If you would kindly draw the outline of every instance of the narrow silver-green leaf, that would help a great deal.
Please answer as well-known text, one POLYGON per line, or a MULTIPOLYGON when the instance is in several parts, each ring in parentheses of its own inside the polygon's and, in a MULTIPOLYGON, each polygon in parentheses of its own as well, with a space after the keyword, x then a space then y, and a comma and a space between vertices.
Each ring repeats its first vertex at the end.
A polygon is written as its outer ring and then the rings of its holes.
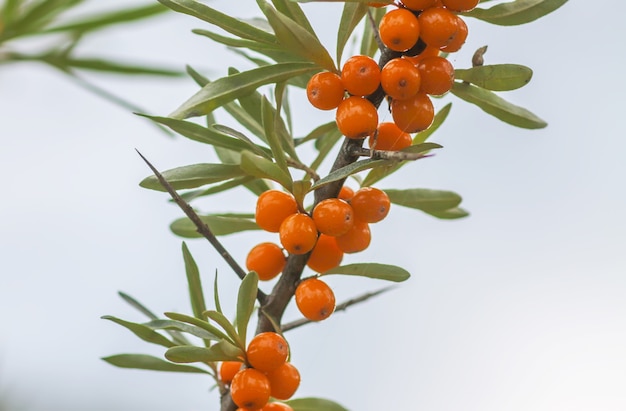
POLYGON ((488 90, 497 91, 505 91, 514 90, 524 86, 530 82, 533 73, 531 69, 523 65, 511 64, 499 64, 495 65, 488 65, 478 66, 467 69, 455 69, 455 79, 465 81, 488 90))
POLYGON ((224 350, 225 346, 233 345, 223 340, 208 348, 193 346, 179 346, 168 349, 165 354, 166 358, 171 361, 177 363, 208 362, 231 361, 241 361, 243 357, 241 350, 233 350, 229 348, 224 350))
POLYGON ((180 119, 204 115, 229 102, 252 92, 261 86, 279 82, 307 73, 312 73, 318 69, 313 63, 279 63, 261 67, 220 78, 207 84, 172 113, 170 117, 180 119))
POLYGON ((346 2, 344 6, 339 26, 337 38, 336 61, 341 63, 341 58, 345 47, 355 28, 367 13, 369 6, 365 3, 346 2))
POLYGON ((161 334, 144 325, 127 321, 111 316, 103 316, 102 319, 109 320, 118 324, 126 328, 132 332, 141 339, 147 342, 159 345, 166 347, 172 347, 177 345, 171 341, 167 338, 161 334))
POLYGON ((413 139, 413 144, 418 144, 423 143, 441 126, 448 116, 452 106, 452 103, 448 103, 443 107, 436 113, 433 121, 430 127, 423 131, 416 133, 413 139))
POLYGON ((249 138, 244 134, 234 129, 224 125, 218 124, 214 124, 209 127, 219 132, 230 136, 242 141, 246 143, 251 151, 256 154, 264 157, 270 159, 273 157, 267 153, 267 150, 257 145, 249 138))
POLYGON ((456 96, 468 102, 476 105, 487 113, 505 122, 518 127, 529 129, 537 129, 546 127, 547 123, 527 109, 517 106, 507 101, 490 91, 473 85, 459 82, 455 82, 451 91, 456 96))
POLYGON ((195 317, 183 314, 170 312, 167 312, 163 314, 170 319, 194 325, 200 328, 217 337, 221 340, 230 340, 230 337, 225 333, 219 329, 208 322, 195 317))
POLYGON ((383 160, 367 159, 365 160, 361 160, 341 168, 330 173, 325 177, 319 180, 312 185, 312 190, 316 189, 332 182, 344 179, 349 176, 357 173, 361 171, 369 169, 389 163, 391 163, 387 160, 383 160))
POLYGON ((463 218, 469 216, 469 212, 459 207, 455 207, 450 209, 442 211, 427 211, 425 212, 437 218, 442 219, 456 219, 463 218))
POLYGON ((192 310, 196 318, 203 319, 202 313, 206 310, 206 306, 198 267, 185 242, 182 242, 182 248, 183 256, 189 292, 190 301, 192 306, 192 310))
POLYGON ((463 14, 463 15, 476 18, 494 24, 508 26, 525 24, 538 19, 554 11, 566 3, 568 0, 516 0, 496 5, 488 9, 476 8, 469 12, 463 14))
POLYGON ((324 276, 333 274, 337 274, 359 276, 396 282, 406 281, 410 277, 410 273, 404 269, 398 266, 376 263, 356 263, 333 268, 323 273, 324 276))
POLYGON ((261 101, 262 122, 267 140, 277 165, 284 173, 288 174, 289 171, 284 150, 276 131, 276 127, 275 116, 278 115, 267 98, 264 95, 261 101))
POLYGON ((150 355, 138 354, 120 354, 101 358, 105 361, 112 365, 123 368, 149 370, 153 371, 176 372, 190 373, 211 374, 207 371, 196 367, 184 365, 175 364, 150 355))
MULTIPOLYGON (((158 320, 154 320, 143 324, 152 329, 157 330, 173 331, 187 333, 206 340, 220 340, 220 338, 212 334, 205 330, 198 327, 178 321, 172 320, 165 320, 162 319, 158 320)), ((188 341, 182 345, 189 345, 188 341)))
POLYGON ((258 276, 256 272, 250 272, 244 278, 241 283, 238 292, 237 306, 236 325, 238 333, 245 347, 246 344, 247 329, 250 318, 254 310, 255 303, 258 290, 258 276))
POLYGON ((213 287, 214 289, 214 300, 215 310, 223 314, 222 307, 221 309, 221 304, 219 295, 218 280, 218 273, 217 268, 215 272, 214 283, 213 287))
POLYGON ((121 291, 117 293, 121 298, 134 308, 136 309, 149 318, 155 321, 158 317, 155 314, 143 305, 137 300, 129 295, 121 291))
MULTIPOLYGON (((167 180, 174 189, 182 189, 195 188, 209 184, 244 176, 245 174, 238 165, 222 164, 197 164, 179 167, 162 172, 163 177, 167 180)), ((160 191, 166 191, 161 185, 156 176, 150 176, 141 181, 140 186, 144 188, 160 191)))
POLYGON ((386 13, 386 8, 375 8, 371 10, 374 23, 373 25, 368 21, 364 26, 363 34, 361 40, 360 50, 360 54, 369 56, 373 57, 378 50, 378 44, 376 38, 378 34, 377 30, 380 22, 382 18, 386 13))
POLYGON ((276 9, 297 23, 302 27, 306 29, 308 32, 317 37, 314 30, 304 12, 297 2, 290 0, 272 0, 272 4, 276 7, 276 9))
POLYGON ((305 398, 301 398, 289 400, 284 402, 292 407, 294 411, 348 411, 348 409, 333 401, 320 398, 309 397, 305 398))
POLYGON ((235 344, 237 346, 243 350, 245 350, 245 345, 237 331, 235 327, 228 319, 225 315, 217 311, 213 310, 208 310, 203 313, 203 315, 212 320, 216 322, 226 333, 235 344))
POLYGON ((407 207, 421 210, 427 212, 442 212, 458 206, 462 200, 461 196, 453 192, 449 191, 425 189, 407 189, 403 190, 389 189, 384 189, 392 203, 407 207))
MULTIPOLYGON (((234 215, 221 215, 200 215, 200 219, 209 226, 214 235, 221 236, 251 230, 260 230, 253 218, 234 215)), ((175 220, 171 223, 170 228, 173 233, 184 238, 200 238, 203 236, 197 232, 197 228, 193 222, 186 217, 175 220)))
POLYGON ((293 182, 290 174, 287 173, 274 163, 264 158, 255 155, 247 151, 243 151, 241 158, 241 169, 248 174, 256 177, 269 179, 277 182, 291 192, 293 182))

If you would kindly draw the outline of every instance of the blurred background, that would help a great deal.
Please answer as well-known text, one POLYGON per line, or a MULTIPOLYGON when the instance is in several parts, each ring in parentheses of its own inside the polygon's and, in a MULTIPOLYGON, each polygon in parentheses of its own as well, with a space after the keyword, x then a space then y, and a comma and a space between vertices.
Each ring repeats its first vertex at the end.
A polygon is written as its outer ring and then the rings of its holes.
MULTIPOLYGON (((454 103, 449 118, 431 139, 445 147, 434 156, 411 165, 378 185, 382 188, 430 188, 458 191, 471 217, 455 221, 441 221, 417 211, 394 207, 385 222, 372 226, 373 242, 366 252, 344 258, 344 262, 373 261, 403 266, 413 277, 385 295, 288 334, 294 362, 304 378, 297 395, 328 397, 355 411, 406 409, 436 411, 622 411, 626 409, 626 188, 626 128, 621 117, 626 86, 623 78, 626 2, 569 2, 551 15, 527 25, 506 28, 467 19, 471 33, 463 50, 450 58, 456 68, 467 68, 474 50, 487 44, 486 64, 517 63, 534 69, 533 81, 523 89, 502 94, 509 101, 528 108, 550 124, 546 129, 531 131, 512 127, 449 95, 435 104, 454 103)), ((144 119, 92 93, 47 66, 25 63, 0 65, 0 410, 58 411, 151 410, 217 410, 217 393, 203 376, 118 369, 99 359, 122 352, 162 355, 162 348, 144 343, 123 328, 99 318, 111 314, 137 323, 145 319, 117 296, 119 290, 132 295, 156 312, 189 312, 180 240, 167 229, 170 222, 182 214, 163 194, 139 188, 138 182, 151 173, 135 152, 137 148, 161 171, 185 164, 216 161, 211 149, 183 138, 167 136, 144 119)), ((183 70, 187 63, 212 79, 225 74, 229 65, 249 69, 250 63, 189 30, 208 27, 199 20, 172 12, 135 24, 117 26, 83 40, 78 51, 84 56, 103 56, 183 70)), ((144 113, 165 116, 197 90, 193 80, 84 74, 85 79, 140 106, 144 113)), ((224 308, 232 314, 238 282, 205 240, 188 240, 209 294, 216 269, 224 308)), ((303 4, 324 43, 333 51, 341 6, 330 3, 303 4)), ((243 190, 213 196, 196 204, 203 211, 252 211, 256 197, 243 190)), ((291 93, 297 136, 332 118, 332 113, 316 111, 298 91, 291 93)), ((380 281, 340 277, 328 278, 340 301, 388 285, 380 281)), ((270 234, 254 233, 223 237, 224 243, 241 262, 254 243, 276 240, 270 234)), ((211 6, 240 18, 259 16, 255 2, 212 1, 211 6)), ((111 0, 105 3, 87 2, 75 15, 127 5, 127 1, 111 0)), ((43 47, 41 40, 27 39, 20 48, 43 47)), ((292 305, 285 320, 300 317, 292 305)), ((344 58, 355 52, 356 46, 345 51, 344 58)))

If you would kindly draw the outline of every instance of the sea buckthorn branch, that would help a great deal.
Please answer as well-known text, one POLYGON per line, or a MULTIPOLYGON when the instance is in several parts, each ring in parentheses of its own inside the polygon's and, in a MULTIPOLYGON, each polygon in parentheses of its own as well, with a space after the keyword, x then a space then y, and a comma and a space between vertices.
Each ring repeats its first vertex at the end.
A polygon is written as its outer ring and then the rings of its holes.
MULTIPOLYGON (((200 218, 190 205, 181 198, 171 185, 155 167, 137 150, 136 151, 152 171, 162 186, 170 195, 174 201, 194 224, 197 228, 198 232, 203 235, 233 270, 241 280, 247 274, 220 242, 210 229, 200 218)), ((261 305, 267 299, 267 295, 260 290, 257 290, 257 299, 261 305)))
POLYGON ((394 151, 384 150, 368 149, 360 147, 362 148, 354 148, 354 155, 365 157, 369 157, 373 159, 398 160, 396 161, 413 161, 432 156, 432 154, 418 153, 413 153, 394 151))

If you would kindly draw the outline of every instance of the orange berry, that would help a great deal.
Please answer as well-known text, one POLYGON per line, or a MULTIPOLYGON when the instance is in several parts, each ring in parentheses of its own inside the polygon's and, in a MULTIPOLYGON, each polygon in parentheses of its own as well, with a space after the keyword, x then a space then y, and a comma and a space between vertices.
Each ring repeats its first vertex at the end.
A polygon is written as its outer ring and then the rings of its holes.
POLYGON ((455 12, 466 12, 471 10, 475 8, 478 4, 480 0, 442 0, 442 4, 448 9, 455 12))
POLYGON ((441 49, 430 46, 427 45, 421 53, 417 55, 413 56, 404 56, 404 60, 405 59, 409 60, 412 63, 417 66, 421 60, 427 57, 434 56, 438 56, 440 52, 440 50, 441 49))
POLYGON ((338 195, 338 198, 346 201, 350 199, 354 194, 354 190, 347 186, 342 186, 340 191, 338 195))
POLYGON ((356 55, 349 58, 344 64, 341 71, 341 78, 346 90, 351 94, 357 96, 366 96, 373 93, 379 87, 380 81, 380 69, 377 62, 369 56, 361 55, 356 55))
POLYGON ((280 225, 279 234, 281 243, 286 250, 291 254, 305 254, 312 250, 317 240, 318 232, 313 219, 306 214, 299 213, 288 216, 280 225))
POLYGON ((459 30, 457 20, 457 16, 452 12, 444 8, 434 7, 423 11, 418 18, 420 26, 422 40, 428 45, 438 48, 444 47, 451 43, 457 35, 459 30))
POLYGON ((271 372, 285 363, 289 354, 289 348, 287 342, 280 334, 273 332, 263 332, 255 336, 250 342, 246 351, 246 357, 248 362, 253 368, 263 372, 271 372))
POLYGON ((289 362, 287 362, 276 369, 266 374, 270 383, 271 391, 271 397, 281 400, 286 400, 292 397, 300 385, 300 374, 296 367, 289 362))
POLYGON ((249 271, 256 271, 260 280, 265 281, 270 280, 277 276, 283 269, 286 263, 286 259, 281 248, 276 244, 269 242, 265 242, 257 245, 251 249, 246 258, 246 266, 249 271))
POLYGON ((371 234, 368 223, 360 220, 355 220, 355 223, 352 229, 343 235, 335 238, 338 246, 344 253, 356 253, 364 250, 369 246, 371 239, 371 234))
POLYGON ((437 4, 437 0, 402 0, 402 3, 409 9, 417 11, 424 10, 428 8, 433 7, 437 4))
POLYGON ((221 382, 225 384, 230 384, 234 377, 240 370, 243 364, 242 362, 234 361, 223 361, 220 366, 219 373, 221 382))
POLYGON ((264 192, 259 196, 257 201, 255 217, 257 225, 263 229, 270 232, 278 232, 281 224, 287 216, 297 213, 298 207, 295 199, 291 194, 276 190, 269 190, 264 192))
POLYGON ((317 204, 313 211, 312 217, 319 232, 332 236, 337 236, 345 233, 353 226, 353 214, 352 209, 348 203, 337 198, 329 198, 317 204))
POLYGON ((420 92, 410 99, 404 100, 392 100, 391 105, 392 116, 395 123, 400 129, 408 133, 418 132, 428 128, 434 119, 434 107, 432 102, 427 94, 420 92))
POLYGON ((259 410, 269 402, 271 388, 268 378, 261 372, 252 368, 248 368, 238 372, 234 377, 231 384, 231 395, 234 403, 238 406, 248 411, 259 410))
POLYGON ((396 58, 391 60, 385 65, 381 71, 381 84, 383 89, 388 96, 394 99, 404 99, 412 97, 419 91, 421 82, 420 73, 412 62, 403 58, 396 58))
POLYGON ((338 266, 341 262, 343 258, 343 252, 336 243, 336 238, 325 234, 321 234, 307 261, 307 266, 317 272, 322 273, 333 268, 338 266))
POLYGON ((341 77, 336 74, 329 72, 321 72, 312 76, 307 85, 307 97, 310 103, 315 107, 321 110, 328 110, 335 109, 344 98, 345 90, 341 77))
POLYGON ((331 288, 324 282, 316 278, 309 278, 299 283, 295 292, 295 299, 297 307, 304 317, 312 321, 321 321, 329 317, 333 312, 335 308, 335 297, 331 288))
POLYGON ((389 49, 400 52, 408 50, 416 44, 420 34, 420 24, 417 17, 410 11, 406 9, 399 8, 386 13, 382 18, 379 25, 379 35, 381 40, 389 49))
POLYGON ((421 88, 420 92, 435 95, 441 95, 446 93, 452 88, 454 81, 454 69, 451 63, 446 59, 442 57, 429 57, 422 60, 417 67, 422 77, 421 88))
MULTIPOLYGON (((287 404, 276 402, 271 402, 273 403, 269 403, 260 410, 262 411, 294 411, 292 407, 287 404)), ((246 410, 241 410, 244 411, 246 410)))
POLYGON ((372 133, 376 128, 378 123, 378 113, 376 107, 369 101, 361 97, 353 96, 343 100, 337 109, 336 114, 336 119, 337 125, 342 134, 348 138, 356 139, 365 137, 372 133))
POLYGON ((459 51, 462 47, 467 39, 468 33, 468 27, 464 20, 460 16, 456 16, 457 18, 458 31, 456 36, 454 38, 448 45, 441 48, 441 51, 449 53, 459 51))
POLYGON ((385 192, 379 189, 371 187, 363 187, 356 192, 350 203, 354 210, 355 216, 358 220, 367 222, 368 223, 375 223, 380 221, 386 217, 390 208, 390 202, 389 198, 385 192))
POLYGON ((385 122, 380 124, 379 125, 377 131, 369 137, 369 146, 373 149, 394 151, 398 151, 410 146, 412 143, 412 139, 410 135, 399 128, 395 123, 389 122, 385 122))

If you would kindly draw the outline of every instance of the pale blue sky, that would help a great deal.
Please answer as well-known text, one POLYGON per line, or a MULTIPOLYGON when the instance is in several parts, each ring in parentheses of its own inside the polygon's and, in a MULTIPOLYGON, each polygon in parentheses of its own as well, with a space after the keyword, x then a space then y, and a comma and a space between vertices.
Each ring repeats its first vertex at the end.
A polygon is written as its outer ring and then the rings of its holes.
MULTIPOLYGON (((433 411, 621 411, 626 409, 626 215, 623 103, 626 88, 623 76, 626 3, 619 2, 569 2, 553 15, 529 25, 511 28, 492 26, 468 19, 470 33, 465 50, 450 59, 458 67, 467 67, 473 49, 488 44, 487 63, 520 63, 534 68, 533 81, 523 89, 505 94, 508 100, 528 108, 550 123, 545 130, 530 131, 513 128, 450 96, 437 103, 454 102, 450 118, 432 139, 446 147, 433 158, 411 165, 379 185, 383 188, 426 187, 460 192, 471 217, 460 221, 440 221, 415 211, 394 207, 386 221, 373 227, 373 243, 368 251, 346 258, 346 262, 376 261, 401 265, 414 276, 392 292, 319 323, 288 333, 294 360, 304 378, 297 396, 320 396, 335 399, 354 411, 403 409, 433 411)), ((216 160, 210 149, 182 138, 168 139, 143 120, 88 93, 51 70, 39 66, 17 65, 0 68, 1 146, 0 257, 4 265, 0 277, 0 397, 9 399, 18 411, 217 410, 216 394, 204 377, 117 369, 101 361, 99 357, 125 352, 161 354, 161 350, 138 340, 129 332, 98 317, 109 314, 135 321, 144 320, 116 296, 118 289, 130 293, 156 311, 189 311, 179 240, 166 227, 181 214, 162 194, 139 189, 138 182, 150 173, 133 150, 137 148, 160 169, 216 160)), ((246 68, 246 62, 189 32, 205 25, 189 17, 174 14, 136 27, 111 30, 83 45, 85 55, 104 54, 183 66, 188 63, 213 77, 225 73, 227 63, 246 68)), ((109 76, 89 76, 95 82, 140 104, 151 114, 166 115, 196 90, 192 81, 121 79, 109 76)), ((216 268, 220 271, 222 300, 233 299, 237 288, 234 278, 205 241, 195 240, 188 243, 198 262, 208 291, 216 268)), ((323 41, 333 50, 337 5, 306 4, 323 41)), ((252 210, 255 197, 243 191, 220 195, 198 204, 204 211, 252 210)), ((310 108, 300 92, 291 94, 300 135, 333 116, 310 108)), ((339 300, 384 286, 381 282, 350 278, 330 278, 339 300)), ((261 233, 226 236, 224 242, 242 262, 251 245, 269 237, 261 233)), ((255 3, 213 1, 215 7, 238 16, 256 16, 255 3)), ((286 318, 299 317, 292 306, 286 318)))

